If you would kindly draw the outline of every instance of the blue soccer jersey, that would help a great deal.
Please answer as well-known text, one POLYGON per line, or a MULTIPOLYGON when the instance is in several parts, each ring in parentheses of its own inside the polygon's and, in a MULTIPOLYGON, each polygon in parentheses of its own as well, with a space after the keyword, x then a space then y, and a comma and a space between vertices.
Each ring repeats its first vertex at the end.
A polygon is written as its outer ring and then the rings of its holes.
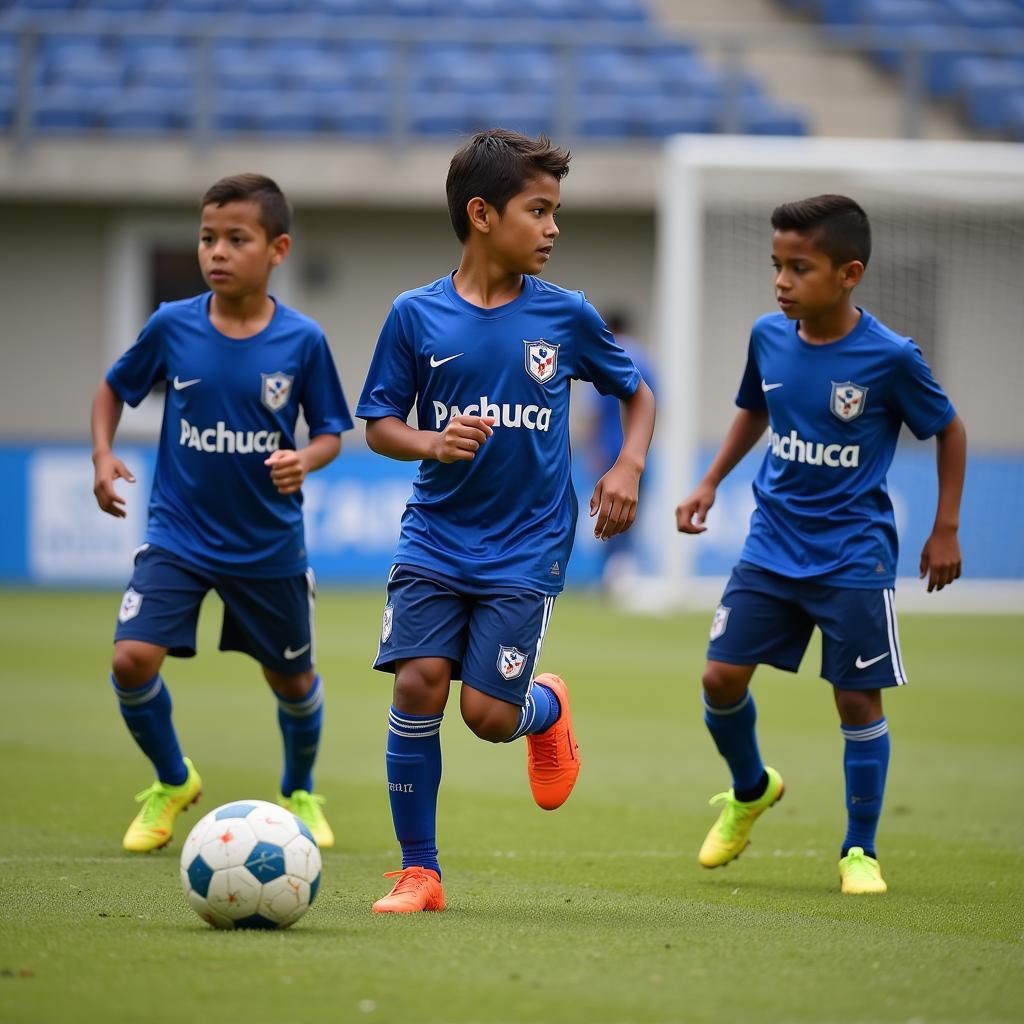
POLYGON ((474 584, 491 583, 553 593, 561 591, 574 536, 577 503, 570 476, 569 417, 570 382, 573 378, 592 382, 601 393, 628 399, 639 385, 639 373, 580 291, 569 291, 527 275, 522 292, 514 301, 494 309, 480 308, 459 297, 450 276, 398 296, 384 324, 356 412, 362 418, 396 417, 404 422, 415 405, 419 429, 440 431, 458 414, 493 416, 494 432, 471 462, 422 461, 403 518, 395 561, 434 570, 474 584))
POLYGON ((272 578, 298 575, 307 568, 301 494, 281 495, 273 484, 265 460, 274 450, 295 448, 295 428, 300 405, 311 435, 340 433, 354 426, 323 331, 314 321, 279 303, 264 331, 245 339, 228 338, 213 327, 208 314, 211 292, 190 299, 164 304, 151 316, 134 345, 117 360, 105 378, 117 395, 135 407, 159 381, 166 381, 167 388, 158 455, 150 501, 146 541, 201 566, 243 577, 272 578))
POLYGON ((952 420, 956 412, 912 340, 899 336, 862 309, 859 322, 847 336, 829 344, 811 345, 799 337, 797 323, 776 312, 760 318, 753 327, 746 368, 736 401, 742 409, 769 411, 769 446, 753 485, 756 507, 741 559, 788 577, 824 577, 836 587, 885 588, 894 585, 898 546, 893 510, 885 480, 904 422, 920 440, 934 435, 952 420))

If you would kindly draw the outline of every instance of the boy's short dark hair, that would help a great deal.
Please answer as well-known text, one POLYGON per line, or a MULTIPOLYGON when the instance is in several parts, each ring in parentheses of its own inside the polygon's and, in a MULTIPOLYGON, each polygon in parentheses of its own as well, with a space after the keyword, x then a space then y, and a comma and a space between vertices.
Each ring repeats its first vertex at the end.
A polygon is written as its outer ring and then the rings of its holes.
POLYGON ((244 173, 223 178, 210 187, 201 199, 200 210, 211 204, 220 207, 230 202, 253 201, 259 205, 259 220, 269 241, 289 232, 291 219, 291 209, 278 184, 268 177, 253 173, 244 173))
POLYGON ((460 242, 465 242, 469 235, 468 201, 479 196, 502 214, 511 198, 523 190, 530 179, 543 174, 549 175, 560 181, 568 173, 571 154, 567 149, 555 147, 547 136, 542 135, 534 139, 512 131, 496 128, 477 133, 455 153, 451 162, 446 184, 447 198, 452 225, 460 242))
POLYGON ((772 213, 771 222, 773 229, 781 231, 793 231, 810 236, 814 245, 829 257, 834 266, 856 260, 867 266, 871 251, 871 232, 867 214, 859 204, 847 196, 825 194, 778 206, 772 213))

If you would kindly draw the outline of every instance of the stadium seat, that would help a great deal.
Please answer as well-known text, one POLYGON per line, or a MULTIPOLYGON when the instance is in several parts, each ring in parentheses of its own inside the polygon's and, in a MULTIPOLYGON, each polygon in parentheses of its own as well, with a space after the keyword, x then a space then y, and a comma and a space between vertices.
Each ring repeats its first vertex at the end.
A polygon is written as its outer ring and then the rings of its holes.
POLYGON ((77 7, 77 0, 18 0, 17 7, 22 10, 33 13, 66 12, 70 11, 77 7))
POLYGON ((1024 6, 1009 0, 942 0, 942 4, 952 17, 961 24, 969 28, 979 30, 1020 29, 1024 27, 1024 6))
POLYGON ((585 15, 593 20, 604 20, 620 22, 630 22, 640 24, 648 22, 648 14, 643 4, 636 0, 591 0, 586 6, 585 15))
POLYGON ((453 0, 448 12, 454 17, 461 16, 471 18, 508 18, 512 16, 516 5, 510 0, 453 0))
POLYGON ((450 9, 447 4, 431 0, 382 0, 381 4, 385 9, 386 13, 400 18, 428 18, 441 16, 449 13, 450 9))
POLYGON ((309 0, 244 0, 240 6, 241 10, 245 14, 261 18, 285 20, 295 16, 307 13, 310 6, 309 0))
POLYGON ((396 48, 392 43, 384 41, 354 41, 345 46, 341 52, 344 65, 351 73, 354 80, 367 90, 388 88, 396 77, 398 56, 396 48))
POLYGON ((224 16, 232 10, 232 5, 229 0, 168 0, 162 10, 163 16, 184 22, 224 16))
POLYGON ((347 90, 335 93, 322 93, 310 98, 315 104, 325 129, 346 136, 364 138, 379 138, 387 135, 391 130, 394 101, 386 91, 371 89, 347 90))
POLYGON ((660 138, 679 133, 711 133, 716 130, 720 109, 719 101, 698 96, 680 97, 664 97, 652 106, 644 116, 642 123, 646 133, 655 138, 660 138))
POLYGON ((284 93, 278 92, 269 100, 261 104, 255 115, 255 123, 258 131, 279 135, 310 134, 317 131, 322 127, 319 112, 309 102, 307 96, 301 93, 284 93))
POLYGON ((1010 135, 1017 141, 1024 143, 1024 92, 1014 92, 1009 95, 1006 101, 1007 122, 1010 135))
POLYGON ((19 46, 17 37, 11 34, 0 34, 0 81, 8 81, 13 85, 18 72, 19 55, 18 50, 19 46))
POLYGON ((160 0, 83 0, 81 7, 89 11, 106 14, 119 14, 123 15, 146 14, 153 10, 160 0))
POLYGON ((412 87, 417 90, 453 90, 473 91, 494 87, 496 80, 494 61, 484 49, 469 43, 427 43, 419 46, 413 56, 411 72, 412 87))
POLYGON ((742 113, 741 132, 753 135, 803 136, 807 134, 808 128, 806 117, 796 108, 782 106, 760 97, 747 97, 742 104, 742 113))
POLYGON ((276 89, 270 87, 238 89, 222 86, 216 90, 213 100, 213 123, 215 130, 229 134, 244 132, 257 132, 260 128, 260 113, 263 107, 272 104, 278 94, 276 89))
POLYGON ((311 13, 331 18, 356 18, 365 17, 374 13, 376 6, 372 0, 311 0, 309 8, 311 13))
POLYGON ((120 135, 159 135, 183 131, 191 125, 194 99, 188 91, 164 89, 144 86, 138 86, 117 92, 102 109, 101 124, 113 133, 120 135))
POLYGON ((0 132, 10 131, 14 125, 17 99, 15 87, 9 83, 3 81, 0 85, 0 132))
POLYGON ((577 118, 577 130, 582 137, 607 139, 624 138, 659 138, 679 132, 712 132, 716 130, 720 107, 716 102, 695 98, 603 95, 605 96, 580 97, 577 118))
POLYGON ((955 76, 955 90, 971 123, 977 128, 984 131, 1003 131, 1010 126, 1010 110, 1008 101, 1011 96, 1024 90, 1024 60, 993 58, 974 58, 960 61, 957 66, 955 76))
POLYGON ((583 46, 578 53, 578 81, 585 93, 617 94, 621 96, 636 95, 656 96, 661 94, 661 80, 658 68, 650 58, 650 50, 612 46, 583 46))
POLYGON ((560 84, 561 66, 552 48, 540 45, 522 44, 515 43, 496 47, 491 58, 497 80, 506 88, 518 91, 555 91, 560 84))
MULTIPOLYGON (((33 98, 33 123, 36 129, 44 134, 59 133, 81 133, 97 126, 96 107, 84 91, 73 86, 57 85, 37 89, 33 98)), ((113 98, 114 92, 103 98, 108 100, 113 98)))
POLYGON ((568 21, 579 20, 583 18, 587 7, 586 0, 521 0, 520 9, 520 17, 535 17, 548 20, 568 21))

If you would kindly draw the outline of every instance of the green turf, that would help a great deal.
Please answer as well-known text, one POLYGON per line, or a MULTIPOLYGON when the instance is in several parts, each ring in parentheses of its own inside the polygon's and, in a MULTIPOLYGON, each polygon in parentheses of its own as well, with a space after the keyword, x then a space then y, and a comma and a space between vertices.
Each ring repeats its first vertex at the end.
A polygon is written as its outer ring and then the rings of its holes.
MULTIPOLYGON (((184 902, 176 871, 181 842, 197 815, 187 814, 170 849, 147 857, 122 854, 118 843, 150 772, 123 729, 106 677, 116 594, 0 593, 0 891, 0 1021, 265 1021, 526 1022, 1011 1021, 1024 1019, 1020 787, 1024 776, 1020 617, 902 617, 903 650, 913 686, 888 698, 894 752, 880 848, 890 893, 882 898, 844 898, 837 893, 836 860, 844 822, 840 738, 828 688, 816 680, 817 647, 797 678, 762 669, 757 687, 762 750, 787 779, 787 798, 756 826, 753 845, 736 864, 711 873, 698 868, 694 855, 714 815, 705 802, 728 782, 702 724, 697 684, 709 616, 627 617, 578 596, 559 600, 543 665, 563 673, 571 684, 584 768, 573 799, 555 814, 531 804, 521 744, 493 747, 474 739, 453 713, 445 725, 440 837, 449 907, 445 914, 375 918, 368 905, 388 887, 380 874, 397 866, 383 777, 387 680, 368 669, 379 625, 380 595, 323 595, 319 609, 319 663, 328 688, 328 717, 318 779, 339 844, 325 856, 322 892, 310 913, 288 933, 221 933, 205 926, 184 902)), ((206 780, 202 807, 274 793, 280 753, 273 704, 250 660, 215 651, 220 609, 211 598, 202 620, 200 657, 167 666, 180 735, 206 780)))

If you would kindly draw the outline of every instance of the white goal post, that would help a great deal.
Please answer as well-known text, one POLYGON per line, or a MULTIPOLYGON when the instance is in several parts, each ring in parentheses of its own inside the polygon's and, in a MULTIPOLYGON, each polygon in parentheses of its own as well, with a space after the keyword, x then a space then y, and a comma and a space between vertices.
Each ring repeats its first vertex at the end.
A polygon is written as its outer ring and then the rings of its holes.
MULTIPOLYGON (((727 551, 737 551, 752 504, 735 500, 711 511, 708 534, 693 538, 677 535, 671 511, 697 480, 703 459, 718 445, 731 418, 753 319, 775 309, 770 258, 772 208, 781 203, 823 193, 846 193, 865 206, 872 223, 874 251, 856 300, 900 333, 915 337, 967 423, 972 457, 983 469, 976 480, 969 466, 968 485, 992 488, 990 510, 1016 504, 1010 533, 990 538, 988 517, 962 521, 966 577, 939 600, 918 601, 923 585, 900 587, 901 606, 950 611, 970 607, 1024 611, 1024 530, 1020 525, 1024 499, 1019 487, 1024 462, 1024 425, 1020 409, 1024 390, 1024 146, 1000 143, 682 135, 668 141, 664 151, 657 226, 658 446, 655 462, 657 515, 646 517, 646 546, 658 555, 650 592, 658 603, 712 608, 723 583, 727 551), (989 578, 978 579, 978 566, 989 578)), ((920 548, 923 485, 904 496, 892 492, 901 534, 901 557, 920 548)), ((917 443, 902 438, 897 460, 917 443)), ((749 496, 750 464, 741 483, 749 496)))

